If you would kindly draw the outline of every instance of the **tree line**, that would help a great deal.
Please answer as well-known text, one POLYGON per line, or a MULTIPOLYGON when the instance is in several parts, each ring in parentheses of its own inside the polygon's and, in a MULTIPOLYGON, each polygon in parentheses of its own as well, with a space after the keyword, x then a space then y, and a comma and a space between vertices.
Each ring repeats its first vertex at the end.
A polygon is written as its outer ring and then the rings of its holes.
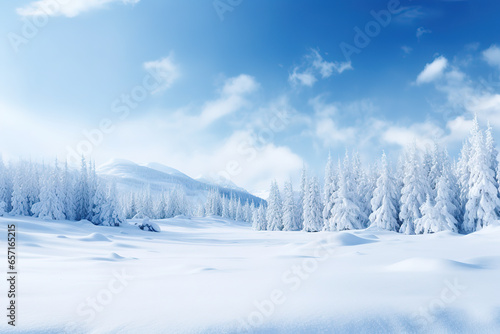
POLYGON ((301 230, 309 232, 350 230, 371 227, 408 234, 423 234, 447 231, 462 233, 470 233, 481 229, 497 221, 500 217, 499 167, 497 150, 490 125, 483 131, 475 117, 469 136, 463 145, 458 161, 451 161, 447 152, 437 144, 423 151, 418 149, 416 143, 408 146, 400 156, 395 171, 390 165, 384 152, 376 167, 368 169, 362 168, 358 154, 347 155, 335 166, 330 156, 325 169, 324 183, 321 191, 316 177, 308 177, 305 167, 302 172, 299 196, 295 196, 292 181, 285 182, 282 194, 275 180, 271 185, 267 208, 254 208, 252 223, 254 230, 285 231, 296 231, 301 230))

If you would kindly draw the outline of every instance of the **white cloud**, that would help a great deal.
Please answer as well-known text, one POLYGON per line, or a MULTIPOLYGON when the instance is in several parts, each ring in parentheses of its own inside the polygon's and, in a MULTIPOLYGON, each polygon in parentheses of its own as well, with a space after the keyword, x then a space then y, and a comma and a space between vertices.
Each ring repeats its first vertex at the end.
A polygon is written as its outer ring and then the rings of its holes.
POLYGON ((317 80, 315 76, 309 71, 299 72, 299 68, 295 67, 292 72, 289 76, 289 81, 294 85, 300 84, 304 86, 312 87, 317 80))
POLYGON ((119 2, 125 4, 136 4, 141 0, 39 0, 31 3, 23 7, 17 8, 17 13, 22 16, 41 16, 45 15, 50 16, 59 16, 74 17, 84 12, 101 8, 110 3, 119 2))
POLYGON ((450 134, 446 136, 446 142, 462 142, 468 135, 472 127, 473 123, 472 119, 467 120, 462 116, 458 116, 458 117, 449 121, 446 126, 449 130, 450 134))
POLYGON ((416 123, 409 126, 404 126, 390 125, 382 134, 382 139, 389 144, 394 144, 405 147, 410 144, 415 140, 416 140, 420 147, 424 147, 427 145, 431 145, 434 141, 438 141, 445 136, 445 132, 440 127, 433 123, 429 122, 425 122, 421 123, 416 123))
POLYGON ((310 56, 312 59, 312 67, 320 73, 323 78, 327 78, 336 73, 340 74, 347 70, 352 69, 351 62, 329 62, 323 59, 323 58, 318 51, 313 49, 310 56))
POLYGON ((448 67, 448 61, 444 56, 440 56, 431 63, 426 64, 424 69, 418 76, 416 82, 417 84, 428 83, 433 81, 439 78, 443 75, 444 70, 448 67))
POLYGON ((160 86, 151 93, 154 94, 161 92, 171 87, 175 81, 179 79, 181 75, 178 65, 174 63, 174 57, 172 52, 169 56, 155 61, 150 61, 143 64, 145 70, 151 73, 156 79, 160 86))
POLYGON ((428 29, 426 29, 423 27, 419 27, 418 29, 417 27, 416 35, 417 39, 419 39, 420 41, 420 39, 424 34, 428 34, 432 33, 432 31, 428 29))
POLYGON ((336 73, 340 74, 347 70, 352 70, 353 68, 351 62, 329 62, 324 59, 316 49, 312 49, 310 53, 306 55, 304 64, 294 67, 292 72, 289 76, 289 81, 294 85, 300 84, 304 86, 312 87, 318 79, 317 80, 317 75, 324 79, 330 77, 336 73))
POLYGON ((482 54, 484 58, 490 66, 497 67, 500 69, 500 48, 496 45, 492 45, 491 47, 485 50, 484 50, 482 54))
POLYGON ((248 105, 247 95, 257 90, 259 85, 254 78, 248 75, 243 74, 236 77, 227 79, 222 89, 220 98, 206 103, 198 119, 200 127, 205 127, 219 119, 235 112, 248 105))
POLYGON ((401 48, 405 54, 409 54, 414 50, 411 47, 407 46, 402 46, 401 48))
POLYGON ((38 112, 34 113, 30 113, 17 108, 2 104, 0 107, 0 141, 2 145, 0 153, 7 159, 30 158, 41 161, 43 159, 52 161, 56 156, 63 160, 66 156, 66 146, 78 138, 82 136, 82 132, 85 128, 85 124, 66 121, 60 117, 40 116, 38 112))

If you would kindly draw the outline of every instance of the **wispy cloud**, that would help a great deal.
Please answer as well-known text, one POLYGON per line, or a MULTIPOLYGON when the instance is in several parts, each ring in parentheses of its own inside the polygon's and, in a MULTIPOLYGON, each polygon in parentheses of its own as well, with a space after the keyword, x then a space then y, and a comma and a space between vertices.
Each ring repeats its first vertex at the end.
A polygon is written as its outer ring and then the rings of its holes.
POLYGON ((67 1, 57 0, 41 0, 30 3, 23 7, 17 8, 17 13, 22 16, 41 16, 45 15, 50 16, 58 16, 75 17, 85 12, 95 9, 103 8, 105 5, 117 2, 125 4, 136 4, 141 0, 71 0, 67 1))
POLYGON ((143 65, 145 70, 146 70, 152 74, 160 85, 160 86, 151 93, 155 94, 161 92, 171 87, 175 81, 179 79, 181 75, 180 72, 179 67, 174 61, 174 56, 172 52, 169 56, 158 60, 146 62, 143 65))
POLYGON ((423 27, 419 27, 418 29, 417 27, 416 36, 419 41, 424 34, 428 34, 432 33, 432 31, 423 27))
POLYGON ((425 9, 421 6, 406 6, 408 7, 404 7, 400 8, 399 13, 395 18, 395 21, 401 23, 406 24, 410 24, 414 22, 415 20, 426 17, 428 14, 425 9))
POLYGON ((227 79, 221 91, 221 96, 217 99, 206 103, 201 113, 198 118, 200 127, 205 127, 223 117, 233 113, 247 105, 248 105, 247 96, 258 89, 259 85, 254 78, 245 74, 243 74, 236 77, 227 79))
POLYGON ((426 64, 424 69, 418 76, 416 80, 417 84, 429 83, 439 78, 443 75, 444 70, 448 67, 448 61, 444 56, 440 56, 431 63, 426 64))
POLYGON ((491 47, 483 51, 482 54, 483 57, 490 66, 496 67, 500 69, 500 48, 496 45, 492 45, 491 47))
POLYGON ((408 55, 409 54, 413 51, 413 48, 412 48, 408 46, 402 46, 401 48, 404 53, 408 55))
POLYGON ((294 67, 289 76, 289 82, 293 85, 301 85, 311 87, 318 81, 318 76, 324 79, 330 77, 334 74, 340 74, 347 70, 353 69, 351 62, 330 62, 325 60, 320 54, 318 50, 312 49, 304 58, 304 62, 302 65, 294 67))

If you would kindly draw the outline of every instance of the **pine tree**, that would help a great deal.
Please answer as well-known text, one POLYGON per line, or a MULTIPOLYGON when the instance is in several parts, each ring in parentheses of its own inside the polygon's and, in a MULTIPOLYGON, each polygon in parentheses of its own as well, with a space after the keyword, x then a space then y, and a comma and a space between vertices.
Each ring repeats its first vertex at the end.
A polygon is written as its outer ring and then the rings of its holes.
POLYGON ((322 211, 321 197, 318 182, 315 176, 309 179, 309 185, 308 190, 305 196, 304 207, 304 211, 305 213, 303 230, 307 232, 317 232, 323 230, 324 224, 323 222, 322 211))
POLYGON ((116 192, 116 184, 112 183, 108 188, 105 200, 102 205, 101 216, 101 221, 103 225, 110 226, 120 226, 124 220, 119 212, 118 204, 116 192))
POLYGON ((265 206, 261 204, 261 205, 253 210, 252 222, 252 226, 253 230, 260 231, 262 231, 267 230, 266 211, 264 207, 265 206))
POLYGON ((467 233, 481 229, 499 218, 498 211, 500 207, 500 201, 495 176, 495 172, 491 168, 492 164, 491 157, 486 145, 483 134, 479 127, 477 115, 473 122, 473 126, 469 140, 471 147, 471 155, 469 165, 471 173, 469 181, 469 191, 464 220, 464 231, 467 233))
POLYGON ((281 231, 283 228, 283 220, 282 201, 277 183, 276 181, 272 181, 271 185, 266 216, 267 224, 267 229, 271 231, 281 231))
POLYGON ((333 194, 336 189, 336 183, 333 164, 330 153, 327 162, 325 169, 324 184, 324 190, 323 201, 324 205, 323 212, 323 217, 324 225, 326 226, 331 217, 331 211, 333 207, 333 194))
POLYGON ((398 207, 399 196, 395 179, 393 177, 388 165, 387 158, 384 151, 382 158, 381 165, 380 176, 377 181, 376 186, 371 203, 373 213, 369 217, 372 226, 375 226, 379 228, 397 232, 399 230, 398 207))
POLYGON ((471 148, 468 140, 465 141, 461 150, 460 157, 456 167, 457 167, 456 173, 457 175, 459 188, 460 212, 460 223, 464 224, 463 223, 464 218, 465 214, 465 208, 468 200, 469 192, 470 170, 470 164, 471 148))
POLYGON ((353 190, 351 176, 349 166, 350 168, 350 163, 347 154, 344 163, 344 168, 339 168, 339 185, 338 189, 334 194, 334 205, 332 211, 332 216, 326 229, 331 231, 336 230, 340 231, 347 230, 359 229, 363 228, 368 218, 362 209, 361 209, 356 201, 357 197, 353 190))
POLYGON ((442 173, 442 159, 443 159, 441 150, 438 144, 434 141, 433 149, 431 153, 431 165, 429 173, 429 181, 433 196, 437 195, 436 194, 437 189, 437 184, 442 173))
POLYGON ((0 154, 0 216, 4 215, 8 209, 8 196, 9 198, 8 189, 8 177, 7 170, 3 162, 2 156, 0 154))
POLYGON ((40 194, 40 201, 32 205, 32 209, 33 215, 42 219, 53 220, 61 220, 65 219, 63 202, 61 196, 61 189, 59 179, 59 169, 56 162, 55 167, 45 173, 49 174, 45 176, 42 182, 42 188, 40 194))
POLYGON ((305 210, 304 206, 305 196, 308 190, 307 188, 308 186, 307 172, 305 164, 303 164, 301 175, 300 189, 299 196, 299 201, 297 207, 297 215, 296 215, 299 228, 303 228, 305 214, 304 209, 305 210))
POLYGON ((296 212, 297 210, 294 198, 293 187, 291 180, 285 183, 284 188, 283 212, 283 230, 288 231, 295 231, 299 230, 298 222, 296 220, 296 212))
POLYGON ((230 212, 229 209, 229 200, 225 195, 222 200, 222 217, 227 219, 231 218, 230 212))
POLYGON ((12 206, 11 214, 15 215, 28 216, 30 215, 28 193, 27 188, 28 186, 25 181, 26 180, 24 177, 26 173, 26 165, 24 162, 20 162, 17 167, 14 178, 13 183, 13 189, 11 202, 12 206))
POLYGON ((415 221, 422 216, 420 209, 421 206, 425 203, 427 196, 431 194, 431 191, 428 180, 427 172, 419 157, 416 145, 415 143, 409 147, 406 156, 407 160, 405 166, 405 175, 403 181, 404 185, 401 191, 401 196, 400 219, 402 222, 399 232, 406 234, 415 234, 415 221))
POLYGON ((488 126, 486 132, 486 148, 491 170, 493 170, 495 174, 494 180, 495 180, 497 188, 498 188, 498 177, 497 172, 499 167, 498 160, 498 150, 497 152, 495 141, 493 137, 492 130, 490 123, 488 121, 488 126))
POLYGON ((90 196, 88 180, 87 167, 86 160, 82 155, 81 163, 81 167, 74 195, 75 199, 75 208, 76 206, 75 216, 76 220, 81 220, 89 218, 90 199, 91 200, 90 196))
POLYGON ((239 221, 244 221, 245 217, 244 213, 244 209, 241 203, 241 201, 239 198, 237 203, 236 210, 236 220, 239 221))

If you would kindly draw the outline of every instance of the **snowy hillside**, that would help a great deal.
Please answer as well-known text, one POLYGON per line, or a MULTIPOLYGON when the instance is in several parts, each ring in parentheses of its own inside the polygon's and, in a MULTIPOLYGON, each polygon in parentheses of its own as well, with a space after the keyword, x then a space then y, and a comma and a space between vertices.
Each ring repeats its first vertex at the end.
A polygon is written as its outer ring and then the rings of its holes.
POLYGON ((498 287, 500 272, 500 226, 490 226, 469 236, 445 232, 428 235, 411 236, 374 229, 339 232, 253 232, 247 224, 215 218, 178 218, 156 221, 162 229, 161 233, 144 232, 128 225, 121 228, 96 226, 87 222, 46 221, 25 217, 0 217, 0 234, 6 235, 7 224, 17 225, 19 248, 19 322, 15 332, 2 321, 0 333, 245 333, 495 333, 500 327, 500 293, 498 287))
POLYGON ((187 196, 195 199, 200 202, 204 202, 210 190, 214 189, 224 196, 231 197, 231 194, 245 202, 247 201, 259 203, 263 200, 252 195, 242 188, 237 187, 234 183, 228 183, 223 186, 207 180, 196 180, 173 168, 157 163, 152 163, 140 165, 130 161, 121 159, 114 159, 102 165, 97 169, 97 173, 101 176, 107 179, 116 181, 119 190, 126 191, 141 191, 149 188, 153 192, 169 191, 175 188, 183 190, 187 196))

